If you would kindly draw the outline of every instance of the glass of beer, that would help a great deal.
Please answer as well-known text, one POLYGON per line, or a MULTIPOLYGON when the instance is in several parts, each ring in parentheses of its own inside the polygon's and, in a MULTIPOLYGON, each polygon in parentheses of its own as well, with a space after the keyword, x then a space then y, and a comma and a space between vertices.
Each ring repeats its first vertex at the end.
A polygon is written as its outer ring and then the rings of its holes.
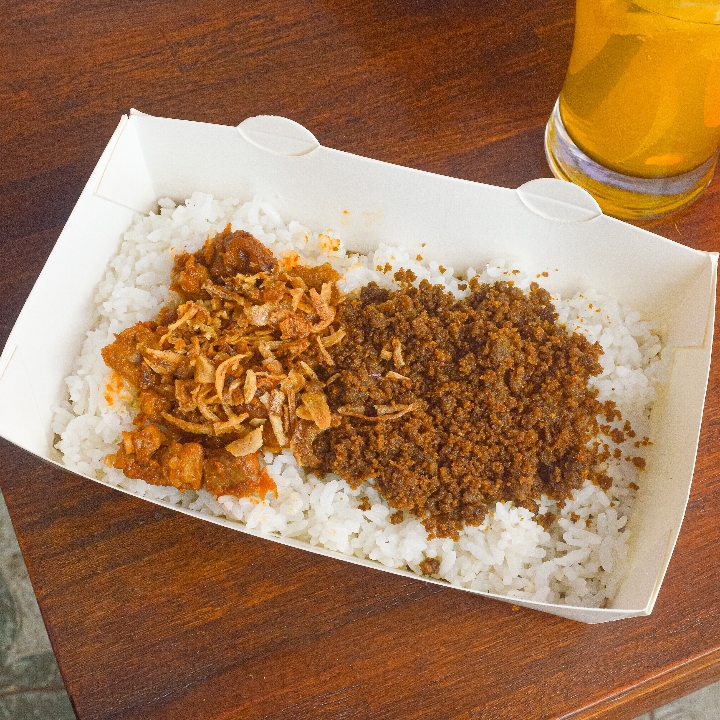
POLYGON ((720 144, 720 3, 694 0, 577 0, 574 43, 568 72, 560 95, 546 128, 545 145, 550 168, 557 177, 577 183, 591 193, 605 213, 625 219, 655 218, 678 210, 696 199, 713 177, 720 144))

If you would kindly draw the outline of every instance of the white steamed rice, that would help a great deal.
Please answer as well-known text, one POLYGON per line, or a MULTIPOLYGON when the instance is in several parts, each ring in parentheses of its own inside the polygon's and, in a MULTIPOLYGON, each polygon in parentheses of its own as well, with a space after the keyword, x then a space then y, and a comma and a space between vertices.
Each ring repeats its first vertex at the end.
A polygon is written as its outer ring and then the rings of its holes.
MULTIPOLYGON (((277 499, 269 493, 264 502, 248 499, 160 487, 125 477, 121 471, 104 466, 103 457, 115 451, 123 430, 133 430, 128 388, 109 388, 110 372, 99 353, 123 328, 154 317, 170 299, 169 275, 175 253, 198 250, 209 233, 220 231, 228 224, 251 233, 279 256, 296 252, 311 261, 330 262, 343 275, 338 287, 347 292, 371 281, 391 288, 393 273, 402 267, 462 297, 461 282, 477 274, 485 283, 508 278, 510 270, 503 261, 491 260, 480 273, 471 268, 460 279, 434 261, 417 262, 419 250, 381 245, 372 256, 347 255, 343 244, 329 234, 312 232, 295 221, 285 223, 270 200, 258 196, 244 203, 234 199, 217 200, 198 192, 183 205, 160 199, 158 213, 136 218, 97 289, 95 321, 83 344, 72 375, 66 379, 69 398, 54 410, 53 430, 59 437, 57 445, 68 468, 130 491, 138 496, 165 501, 210 515, 227 518, 251 529, 282 535, 348 555, 367 558, 387 567, 408 568, 421 575, 420 564, 426 557, 437 558, 441 565, 436 576, 456 586, 515 598, 599 608, 611 601, 625 570, 629 534, 626 529, 634 495, 634 484, 643 482, 636 467, 623 459, 610 461, 606 472, 614 481, 607 493, 589 482, 574 493, 561 510, 548 498, 541 499, 539 513, 552 512, 558 519, 545 531, 528 509, 498 502, 481 526, 464 528, 459 539, 428 539, 420 520, 407 514, 402 524, 390 524, 391 509, 368 482, 354 491, 337 475, 320 479, 298 467, 289 449, 278 455, 264 454, 268 469, 279 490, 277 499), (370 510, 357 507, 363 495, 370 499, 370 510), (378 272, 389 263, 391 272, 378 272)), ((553 297, 560 322, 603 346, 602 374, 592 380, 601 401, 613 399, 640 439, 649 434, 649 410, 662 369, 660 333, 634 311, 594 292, 585 292, 568 299, 553 297)), ((521 271, 510 275, 515 284, 525 289, 536 277, 521 271)), ((621 456, 643 454, 629 438, 621 456)))

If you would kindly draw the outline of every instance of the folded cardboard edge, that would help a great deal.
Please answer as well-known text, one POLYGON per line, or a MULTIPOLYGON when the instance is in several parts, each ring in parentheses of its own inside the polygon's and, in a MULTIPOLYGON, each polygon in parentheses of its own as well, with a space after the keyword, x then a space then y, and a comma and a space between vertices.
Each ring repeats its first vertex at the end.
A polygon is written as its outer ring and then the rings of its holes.
POLYGON ((554 178, 539 178, 521 185, 516 191, 520 199, 528 209, 542 217, 560 222, 585 222, 599 216, 602 212, 596 200, 587 192, 578 186, 568 182, 554 178))
MULTIPOLYGON (((712 359, 716 306, 717 288, 718 252, 707 253, 710 265, 709 280, 709 287, 701 288, 700 303, 706 298, 708 310, 705 326, 705 330, 701 346, 687 346, 675 349, 675 353, 691 354, 695 361, 698 374, 704 378, 704 382, 698 402, 704 410, 712 359)), ((685 496, 681 517, 669 539, 662 571, 658 575, 648 608, 651 611, 657 598, 681 529, 690 495, 696 462, 702 424, 702 415, 697 421, 694 445, 692 449, 692 457, 690 479, 685 496)))
MULTIPOLYGON (((597 202, 588 192, 576 185, 553 178, 540 178, 528 182, 519 187, 516 192, 526 207, 542 217, 560 222, 581 222, 597 217, 602 212, 597 202)), ((261 149, 274 154, 288 156, 298 156, 307 154, 317 149, 320 145, 317 139, 307 128, 293 120, 281 116, 262 115, 247 118, 236 127, 245 140, 261 149)))
POLYGON ((309 130, 295 121, 280 116, 263 115, 246 118, 237 128, 241 135, 249 142, 266 151, 281 155, 296 156, 307 154, 313 151, 319 147, 319 142, 309 130))
MULTIPOLYGON (((663 497, 675 495, 674 502, 660 502, 656 493, 649 498, 641 492, 636 501, 635 511, 643 522, 632 530, 635 538, 657 532, 657 542, 645 544, 643 553, 638 552, 635 542, 631 543, 630 574, 619 586, 614 602, 621 606, 626 595, 649 595, 647 611, 651 613, 658 596, 680 533, 691 491, 703 417, 674 417, 670 424, 663 423, 664 436, 681 430, 686 433, 692 428, 692 440, 680 456, 676 453, 669 457, 661 450, 652 459, 648 472, 654 472, 653 466, 661 466, 669 484, 663 497), (667 515, 668 508, 675 510, 675 514, 667 515)), ((673 382, 669 377, 667 386, 657 399, 654 410, 662 414, 662 406, 671 402, 670 393, 675 395, 674 406, 681 411, 689 407, 704 407, 712 358, 717 282, 718 253, 707 253, 708 261, 700 276, 678 307, 677 318, 687 317, 692 308, 708 307, 704 321, 696 324, 695 330, 687 334, 681 329, 668 340, 672 357, 670 373, 680 377, 673 382), (703 384, 695 389, 695 396, 687 396, 687 387, 680 391, 682 377, 703 377, 703 384)), ((664 438, 653 423, 654 441, 659 449, 665 446, 664 438)), ((684 324, 676 320, 674 326, 684 324)), ((686 321, 687 326, 694 324, 686 321)))
POLYGON ((137 134, 137 124, 124 115, 110 143, 110 150, 94 189, 94 195, 141 213, 145 213, 152 209, 148 206, 147 197, 156 197, 153 185, 137 134), (132 182, 128 184, 128 177, 132 178, 132 182))
MULTIPOLYGON (((319 146, 317 150, 294 158, 268 152, 245 140, 235 127, 137 115, 137 132, 158 195, 183 200, 199 189, 219 197, 266 191, 279 201, 282 213, 310 227, 342 227, 343 237, 352 249, 364 253, 388 238, 426 244, 426 255, 462 271, 467 267, 467 255, 459 249, 476 234, 483 233, 485 258, 503 257, 510 262, 524 262, 544 244, 548 262, 541 269, 551 271, 546 282, 551 293, 560 289, 553 269, 559 263, 597 267, 602 287, 617 288, 639 269, 645 280, 628 285, 621 300, 646 314, 649 308, 657 305, 657 294, 651 287, 661 287, 665 296, 673 295, 666 269, 676 267, 674 284, 680 289, 688 272, 695 272, 701 252, 600 214, 583 222, 583 238, 566 242, 577 222, 559 222, 554 213, 533 212, 514 190, 431 173, 319 146), (626 264, 609 271, 606 259, 626 250, 629 254, 626 264), (443 201, 443 206, 426 221, 419 221, 431 199, 443 201), (231 175, 216 172, 218 165, 232 156, 234 164, 231 175), (305 178, 301 202, 292 181, 296 175, 305 178), (657 271, 663 273, 663 284, 649 283, 647 278, 657 271), (492 210, 499 206, 510 215, 499 222, 492 210), (197 168, 203 157, 209 159, 212 173, 197 168), (389 196, 393 196, 393 213, 382 212, 389 196), (260 171, 249 176, 242 169, 254 165, 260 171), (342 205, 332 199, 334 190, 342 194, 342 205), (507 253, 507 238, 513 239, 513 254, 507 253), (530 235, 523 229, 526 223, 535 221, 530 235), (597 242, 602 238, 610 240, 609 245, 597 242), (461 238, 461 244, 451 242, 451 238, 461 238), (372 214, 372 227, 367 221, 372 214)), ((533 181, 526 187, 545 180, 563 188, 563 193, 576 187, 571 184, 547 178, 533 181)), ((583 190, 574 188, 584 199, 572 202, 577 207, 587 201, 583 190)), ((576 289, 587 288, 578 274, 576 289)))
MULTIPOLYGON (((489 597, 495 597, 498 599, 516 604, 543 610, 564 616, 568 616, 565 606, 548 605, 540 604, 540 605, 530 602, 511 599, 501 596, 497 596, 485 593, 478 593, 478 594, 489 597), (558 608, 562 609, 562 612, 554 612, 558 608), (553 608, 553 611, 547 608, 553 608)), ((618 608, 619 609, 608 610, 604 609, 598 611, 591 609, 591 613, 595 613, 599 612, 601 617, 605 617, 605 619, 620 619, 620 617, 628 617, 639 614, 646 614, 646 609, 638 609, 636 608, 628 611, 618 608)), ((121 152, 118 149, 119 137, 116 142, 109 146, 108 152, 112 154, 121 152)), ((121 138, 126 126, 126 124, 122 119, 117 131, 121 138)), ((57 465, 60 464, 46 457, 42 453, 38 453, 31 449, 26 447, 28 449, 44 459, 47 459, 57 465)), ((124 136, 130 144, 134 143, 135 141, 130 134, 124 136)), ((306 549, 310 549, 318 552, 320 551, 304 544, 298 546, 306 549)), ((25 365, 19 355, 19 363, 16 367, 20 367, 25 365)), ((9 366, 12 360, 12 356, 9 359, 5 360, 5 364, 9 366)), ((335 556, 329 551, 324 551, 319 554, 327 554, 331 556, 335 556)), ((109 158, 107 158, 103 170, 107 170, 109 158)), ((273 537, 269 537, 268 539, 274 540, 282 542, 283 541, 273 537)), ((447 584, 442 582, 434 581, 441 585, 447 586, 447 584)), ((117 202, 106 196, 106 199, 112 202, 117 202)), ((202 515, 198 515, 203 519, 211 519, 202 515)), ((125 203, 118 203, 126 207, 130 207, 125 203)), ((174 508, 183 511, 185 510, 173 506, 169 506, 174 508)), ((409 573, 409 576, 417 578, 414 574, 409 573)), ((345 556, 339 556, 343 559, 348 560, 345 556)), ((143 192, 148 192, 147 185, 146 188, 143 192)), ((579 608, 584 612, 587 610, 583 608, 579 608)), ((150 191, 152 194, 152 188, 150 183, 150 191)), ((23 442, 18 444, 24 446, 23 442)), ((588 620, 583 619, 584 622, 588 622, 588 620)), ((191 511, 186 514, 193 514, 191 511)), ((574 610, 572 607, 567 610, 574 610)), ((371 567, 376 567, 373 565, 368 565, 371 567)), ((359 564, 364 564, 366 563, 359 562, 359 564)), ((215 522, 217 520, 213 519, 211 520, 215 522)), ((284 543, 288 545, 293 543, 284 543)), ((389 571, 394 572, 391 568, 389 571)), ((217 524, 225 524, 221 522, 217 524)), ((24 375, 27 375, 26 370, 24 375)), ((351 561, 355 560, 349 559, 351 561)))
POLYGON ((705 264, 699 269, 694 281, 690 285, 688 291, 678 304, 672 316, 671 324, 672 330, 667 340, 668 346, 675 348, 696 348, 707 347, 708 337, 712 338, 714 327, 714 319, 718 256, 718 252, 705 252, 705 264), (690 309, 708 307, 707 312, 704 317, 695 315, 690 309), (675 318, 683 318, 687 320, 679 323, 675 318))

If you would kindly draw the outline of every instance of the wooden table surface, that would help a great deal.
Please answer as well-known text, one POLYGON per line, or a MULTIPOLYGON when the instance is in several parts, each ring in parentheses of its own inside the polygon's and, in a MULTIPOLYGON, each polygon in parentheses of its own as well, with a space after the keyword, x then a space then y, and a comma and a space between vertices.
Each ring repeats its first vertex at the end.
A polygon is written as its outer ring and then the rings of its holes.
MULTIPOLYGON (((173 719, 471 719, 631 718, 720 678, 720 365, 712 369, 692 495, 676 550, 652 617, 589 626, 417 581, 373 571, 260 540, 152 505, 64 472, 0 440, 0 481, 66 686, 80 720, 173 719)), ((303 123, 327 146, 425 170, 510 187, 550 174, 543 155, 543 129, 561 86, 572 44, 573 0, 321 0, 260 0, 246 3, 175 0, 137 0, 131 4, 96 0, 1 0, 0 43, 0 345, 4 340, 120 115, 133 107, 152 114, 233 125, 256 114, 281 114, 303 123)), ((720 184, 717 179, 694 206, 669 219, 644 225, 660 234, 700 250, 719 250, 720 184)))

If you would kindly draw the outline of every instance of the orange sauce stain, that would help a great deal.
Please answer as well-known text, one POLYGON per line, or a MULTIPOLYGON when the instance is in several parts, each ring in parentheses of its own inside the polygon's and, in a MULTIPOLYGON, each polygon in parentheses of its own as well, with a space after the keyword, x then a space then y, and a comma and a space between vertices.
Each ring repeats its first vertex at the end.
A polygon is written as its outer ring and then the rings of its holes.
POLYGON ((123 390, 124 384, 123 378, 116 372, 112 371, 103 396, 108 405, 111 406, 115 403, 115 396, 119 394, 123 390))
POLYGON ((264 498, 267 492, 272 492, 277 499, 278 493, 276 484, 269 474, 266 468, 261 468, 259 479, 255 485, 254 492, 262 498, 264 498))
POLYGON ((299 264, 299 255, 296 251, 292 250, 288 250, 283 252, 280 256, 280 265, 283 270, 287 271, 295 267, 299 264))
POLYGON ((326 252, 334 252, 338 250, 340 246, 340 240, 337 238, 333 238, 329 235, 321 233, 318 235, 319 241, 318 245, 321 251, 326 252))

